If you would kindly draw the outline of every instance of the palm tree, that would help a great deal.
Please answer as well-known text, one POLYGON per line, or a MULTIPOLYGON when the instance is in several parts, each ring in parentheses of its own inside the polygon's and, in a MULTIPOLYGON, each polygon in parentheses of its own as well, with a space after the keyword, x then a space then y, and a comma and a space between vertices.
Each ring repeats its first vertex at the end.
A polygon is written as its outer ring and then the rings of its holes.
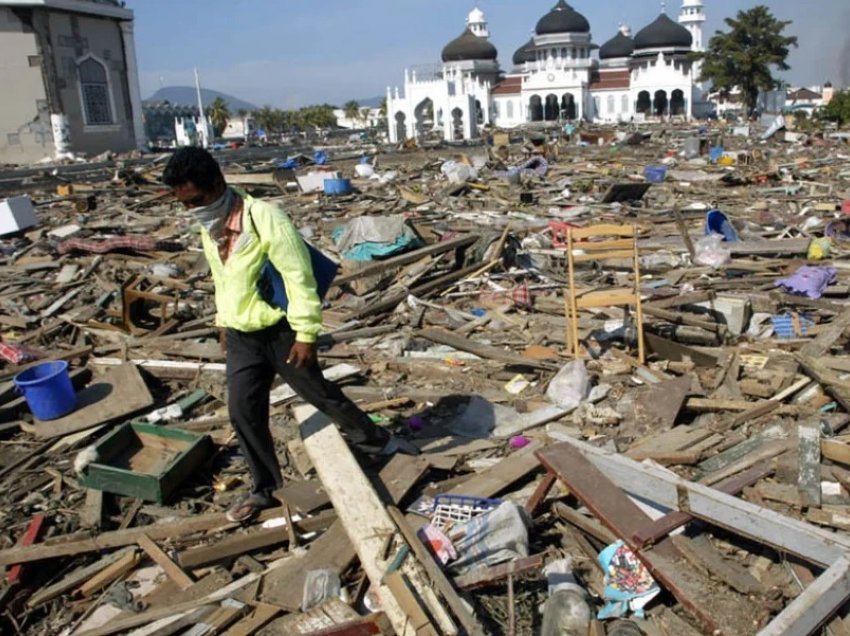
POLYGON ((360 104, 355 100, 351 100, 346 102, 343 108, 346 119, 350 121, 357 121, 361 118, 360 104))
POLYGON ((227 102, 220 96, 214 99, 208 107, 206 111, 206 115, 210 120, 213 126, 215 136, 219 136, 224 132, 231 114, 227 102))

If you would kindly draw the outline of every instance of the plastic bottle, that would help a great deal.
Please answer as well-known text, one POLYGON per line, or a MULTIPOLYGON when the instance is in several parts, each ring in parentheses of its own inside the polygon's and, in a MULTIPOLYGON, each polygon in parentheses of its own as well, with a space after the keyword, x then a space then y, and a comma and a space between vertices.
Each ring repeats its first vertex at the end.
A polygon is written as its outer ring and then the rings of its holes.
POLYGON ((572 561, 568 557, 548 564, 544 570, 547 577, 549 592, 549 597, 544 605, 541 636, 586 636, 589 628, 591 613, 585 590, 578 584, 573 574, 572 561))
POLYGON ((607 636, 643 636, 643 632, 635 622, 627 620, 617 620, 608 627, 606 632, 607 636))

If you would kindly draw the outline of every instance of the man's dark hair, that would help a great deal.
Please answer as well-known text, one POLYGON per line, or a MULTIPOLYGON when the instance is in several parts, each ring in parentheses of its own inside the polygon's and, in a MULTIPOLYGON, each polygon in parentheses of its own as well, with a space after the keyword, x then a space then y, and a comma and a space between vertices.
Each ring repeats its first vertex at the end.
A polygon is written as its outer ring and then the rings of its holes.
POLYGON ((202 191, 211 192, 225 181, 219 165, 210 153, 206 149, 195 147, 184 147, 175 151, 169 161, 163 173, 162 182, 169 187, 180 186, 190 182, 202 191))

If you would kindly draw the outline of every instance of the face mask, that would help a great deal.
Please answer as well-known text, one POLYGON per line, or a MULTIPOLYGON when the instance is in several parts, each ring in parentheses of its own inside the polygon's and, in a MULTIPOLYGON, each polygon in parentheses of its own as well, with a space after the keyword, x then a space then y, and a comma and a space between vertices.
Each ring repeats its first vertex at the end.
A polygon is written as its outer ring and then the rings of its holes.
POLYGON ((221 197, 209 205, 194 208, 190 211, 195 218, 206 230, 212 234, 216 233, 220 228, 232 208, 235 198, 235 193, 231 188, 227 188, 221 197))

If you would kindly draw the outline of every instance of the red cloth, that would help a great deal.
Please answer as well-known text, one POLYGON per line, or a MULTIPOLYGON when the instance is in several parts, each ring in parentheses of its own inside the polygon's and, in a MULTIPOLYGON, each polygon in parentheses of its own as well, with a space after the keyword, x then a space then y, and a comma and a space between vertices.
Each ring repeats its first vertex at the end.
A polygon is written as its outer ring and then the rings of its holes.
POLYGON ((531 308, 533 305, 530 291, 527 283, 523 283, 512 290, 510 294, 510 297, 514 304, 522 308, 531 308))
POLYGON ((76 251, 102 254, 120 250, 130 250, 138 252, 163 251, 174 252, 184 250, 183 245, 175 241, 159 240, 152 237, 136 235, 126 236, 97 240, 70 239, 58 244, 57 251, 62 255, 76 251))

